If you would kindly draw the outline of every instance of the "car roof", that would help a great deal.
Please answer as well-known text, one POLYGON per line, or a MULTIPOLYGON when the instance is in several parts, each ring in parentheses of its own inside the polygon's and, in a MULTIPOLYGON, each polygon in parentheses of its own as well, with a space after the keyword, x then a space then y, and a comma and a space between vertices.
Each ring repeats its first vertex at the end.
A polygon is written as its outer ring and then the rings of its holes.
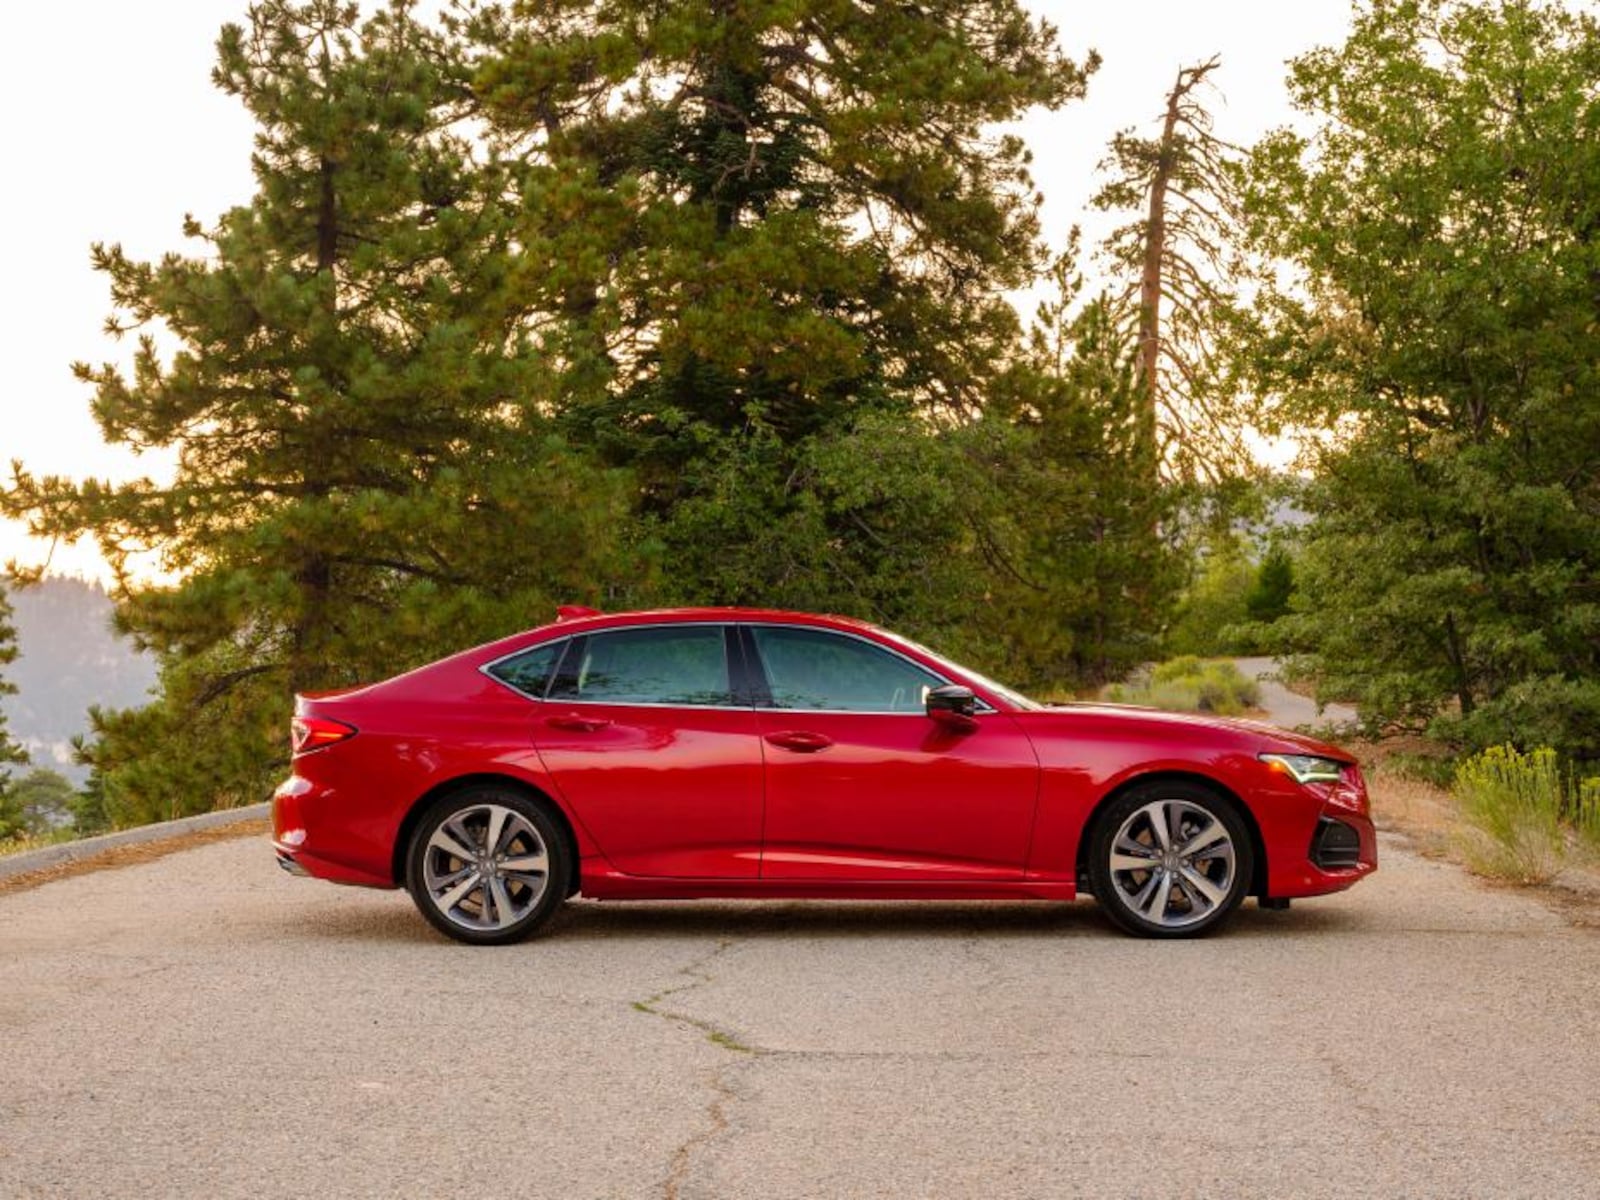
POLYGON ((537 628, 539 632, 559 629, 564 635, 613 626, 650 623, 743 621, 806 624, 850 630, 883 631, 869 622, 848 616, 763 608, 719 606, 637 610, 566 617, 537 628))

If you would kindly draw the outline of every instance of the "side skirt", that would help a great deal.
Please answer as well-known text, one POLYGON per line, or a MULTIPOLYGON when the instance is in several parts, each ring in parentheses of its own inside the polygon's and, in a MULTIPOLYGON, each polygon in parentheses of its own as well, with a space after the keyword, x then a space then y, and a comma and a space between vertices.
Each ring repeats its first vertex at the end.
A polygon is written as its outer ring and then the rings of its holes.
POLYGON ((585 859, 581 867, 581 895, 597 900, 738 899, 954 900, 1071 901, 1079 894, 1072 881, 1059 878, 964 883, 955 881, 875 881, 764 879, 700 879, 633 876, 614 871, 599 857, 585 859))

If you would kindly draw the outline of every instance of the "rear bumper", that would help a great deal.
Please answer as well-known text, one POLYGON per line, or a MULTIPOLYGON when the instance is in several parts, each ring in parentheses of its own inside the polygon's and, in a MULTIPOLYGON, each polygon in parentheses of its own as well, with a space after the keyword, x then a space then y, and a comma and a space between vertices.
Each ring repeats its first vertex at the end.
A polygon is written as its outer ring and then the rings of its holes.
POLYGON ((277 788, 272 800, 273 845, 279 866, 289 874, 351 885, 391 889, 397 885, 389 876, 352 864, 341 850, 339 830, 327 822, 318 820, 318 809, 335 800, 315 784, 300 776, 292 776, 277 788))

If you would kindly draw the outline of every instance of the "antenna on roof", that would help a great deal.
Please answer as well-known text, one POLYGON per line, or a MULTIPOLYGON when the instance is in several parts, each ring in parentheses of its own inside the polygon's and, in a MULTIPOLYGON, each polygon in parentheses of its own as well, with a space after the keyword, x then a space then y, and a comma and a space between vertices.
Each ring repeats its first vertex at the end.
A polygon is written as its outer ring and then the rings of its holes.
POLYGON ((557 609, 557 622, 603 615, 599 609, 581 605, 560 605, 557 609))

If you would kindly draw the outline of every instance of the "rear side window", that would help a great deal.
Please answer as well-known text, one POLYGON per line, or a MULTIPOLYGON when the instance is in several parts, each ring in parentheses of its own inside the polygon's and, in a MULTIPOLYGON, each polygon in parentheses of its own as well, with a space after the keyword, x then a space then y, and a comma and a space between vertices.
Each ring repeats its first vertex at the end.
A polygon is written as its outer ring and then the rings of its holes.
POLYGON ((773 707, 781 709, 850 711, 874 713, 923 713, 927 691, 946 681, 900 656, 856 638, 802 627, 754 626, 752 631, 771 691, 773 707))
POLYGON ((551 674, 567 644, 567 638, 551 642, 543 643, 519 654, 495 663, 486 669, 489 674, 519 692, 534 699, 543 698, 551 674))
POLYGON ((599 703, 630 703, 695 706, 732 705, 724 632, 719 625, 665 626, 598 633, 582 639, 574 646, 550 692, 550 698, 599 703))

